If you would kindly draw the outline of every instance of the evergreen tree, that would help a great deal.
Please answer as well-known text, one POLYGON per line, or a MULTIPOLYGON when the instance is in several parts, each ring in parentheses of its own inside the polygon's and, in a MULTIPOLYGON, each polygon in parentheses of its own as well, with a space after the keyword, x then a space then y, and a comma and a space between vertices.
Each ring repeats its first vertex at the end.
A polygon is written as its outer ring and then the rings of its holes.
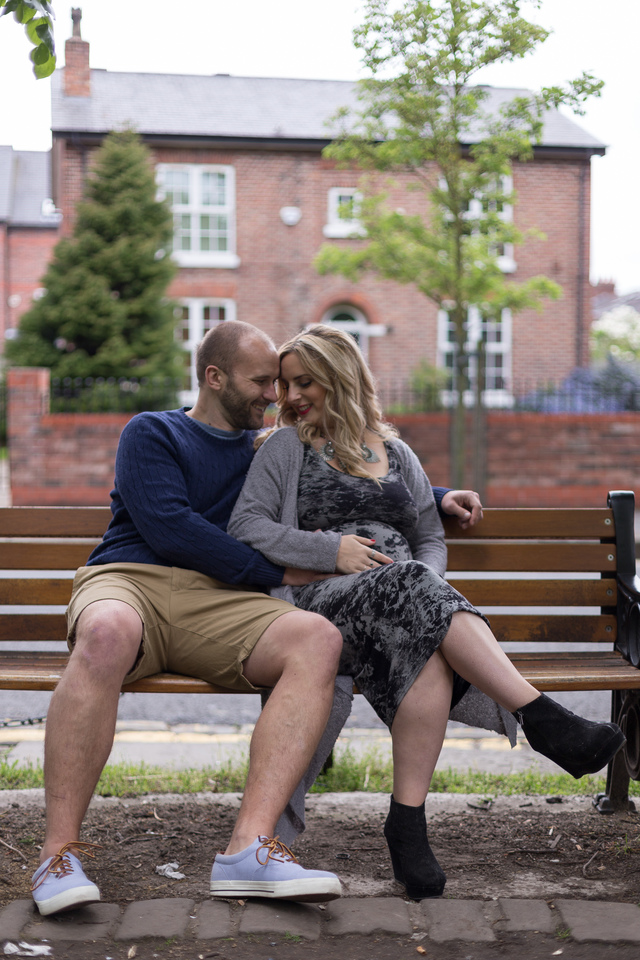
POLYGON ((53 259, 42 281, 47 293, 20 319, 18 337, 6 343, 6 359, 16 366, 41 366, 50 368, 54 377, 137 377, 177 377, 181 374, 180 351, 174 336, 173 306, 164 295, 176 268, 169 254, 172 234, 172 217, 167 203, 156 200, 157 189, 148 151, 134 131, 110 133, 96 154, 95 162, 87 181, 84 201, 78 204, 76 224, 71 238, 61 240, 55 247, 53 259))

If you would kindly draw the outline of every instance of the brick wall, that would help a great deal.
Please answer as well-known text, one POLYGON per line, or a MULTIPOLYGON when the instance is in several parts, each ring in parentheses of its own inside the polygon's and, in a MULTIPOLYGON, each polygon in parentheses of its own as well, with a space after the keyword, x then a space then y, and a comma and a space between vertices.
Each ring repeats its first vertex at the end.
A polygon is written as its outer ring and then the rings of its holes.
POLYGON ((120 434, 130 416, 122 414, 50 414, 49 409, 50 372, 46 368, 13 368, 8 371, 7 381, 8 401, 8 439, 12 505, 17 506, 37 505, 88 506, 106 506, 109 502, 109 493, 112 488, 116 447, 120 434))
MULTIPOLYGON (((640 415, 636 413, 585 415, 488 412, 486 426, 487 448, 487 470, 484 497, 486 506, 604 506, 608 490, 619 489, 640 491, 640 415)), ((449 481, 449 417, 445 412, 392 418, 406 441, 418 455, 432 483, 446 486, 449 481)), ((467 484, 473 487, 471 453, 468 458, 467 484)))
MULTIPOLYGON (((487 506, 603 506, 610 489, 636 489, 640 475, 640 414, 566 415, 515 414, 495 412, 487 415, 488 472, 485 502, 487 506)), ((119 435, 129 416, 112 414, 50 414, 49 409, 49 370, 21 368, 8 371, 8 428, 12 501, 14 505, 107 505, 112 486, 115 456, 119 435)), ((446 412, 395 417, 396 423, 404 439, 413 447, 434 485, 449 484, 449 419, 446 412)))

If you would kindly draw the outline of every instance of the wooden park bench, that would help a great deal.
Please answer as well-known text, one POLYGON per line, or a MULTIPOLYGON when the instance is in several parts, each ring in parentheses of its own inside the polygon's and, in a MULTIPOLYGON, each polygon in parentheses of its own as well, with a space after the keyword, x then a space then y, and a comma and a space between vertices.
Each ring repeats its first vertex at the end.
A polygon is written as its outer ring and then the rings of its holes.
MULTIPOLYGON (((612 718, 624 728, 628 744, 609 765, 606 792, 594 801, 601 813, 628 808, 629 779, 640 780, 640 582, 635 577, 634 496, 629 492, 612 492, 606 508, 489 508, 480 524, 465 532, 451 519, 446 524, 450 577, 455 586, 482 610, 489 608, 489 618, 498 639, 520 648, 509 655, 522 674, 540 691, 612 690, 612 718), (553 651, 534 652, 533 645, 553 645, 553 651)), ((82 565, 104 532, 111 516, 108 508, 54 507, 0 508, 0 587, 0 605, 10 605, 10 612, 0 613, 0 689, 53 690, 65 667, 67 652, 26 649, 45 641, 62 641, 66 634, 63 612, 31 612, 30 607, 67 605, 72 583, 69 572, 82 565)), ((230 691, 187 676, 160 673, 124 686, 123 691, 154 693, 226 693, 230 691)))

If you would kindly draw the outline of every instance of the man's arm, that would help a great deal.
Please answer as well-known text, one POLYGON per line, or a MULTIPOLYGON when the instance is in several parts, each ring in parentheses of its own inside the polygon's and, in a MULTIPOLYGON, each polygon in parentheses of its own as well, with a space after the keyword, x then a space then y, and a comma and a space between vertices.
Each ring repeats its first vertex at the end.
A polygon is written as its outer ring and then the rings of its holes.
MULTIPOLYGON (((195 508, 187 491, 184 474, 171 436, 158 422, 141 415, 131 420, 123 432, 116 457, 116 488, 133 525, 148 548, 170 565, 200 572, 229 584, 244 584, 265 587, 280 586, 285 566, 273 564, 257 551, 233 538, 199 512, 200 505, 195 508)), ((201 502, 205 505, 210 489, 213 495, 215 478, 204 475, 201 502)))
POLYGON ((463 530, 473 526, 483 518, 482 504, 479 496, 475 491, 467 490, 452 490, 440 487, 433 487, 434 495, 439 510, 442 515, 452 515, 458 517, 459 524, 463 530))

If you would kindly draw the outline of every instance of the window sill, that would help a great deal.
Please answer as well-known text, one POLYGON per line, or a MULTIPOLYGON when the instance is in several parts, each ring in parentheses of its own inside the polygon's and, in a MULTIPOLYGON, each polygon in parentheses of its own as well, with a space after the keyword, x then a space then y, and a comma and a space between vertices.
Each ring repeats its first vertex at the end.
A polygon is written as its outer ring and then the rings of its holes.
POLYGON ((237 254, 228 251, 211 253, 191 251, 175 251, 171 254, 174 260, 180 267, 205 268, 230 269, 235 269, 239 267, 241 262, 237 254))
POLYGON ((508 256, 501 256, 497 258, 498 267, 502 273, 513 273, 517 270, 517 265, 513 258, 508 256))
POLYGON ((366 231, 364 227, 356 221, 343 221, 339 222, 326 224, 323 228, 323 235, 328 238, 342 239, 357 238, 366 236, 366 231))

